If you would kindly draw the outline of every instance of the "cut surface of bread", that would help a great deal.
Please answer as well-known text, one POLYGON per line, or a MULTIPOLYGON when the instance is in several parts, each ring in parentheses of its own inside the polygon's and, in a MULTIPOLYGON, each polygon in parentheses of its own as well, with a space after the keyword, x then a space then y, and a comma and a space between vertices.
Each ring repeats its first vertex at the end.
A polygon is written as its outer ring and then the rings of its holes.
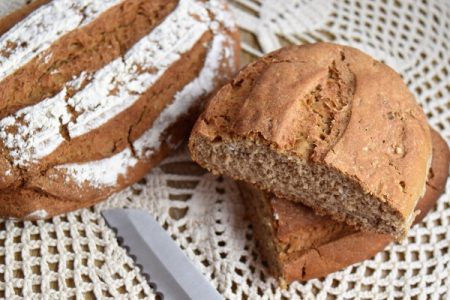
MULTIPOLYGON (((378 252, 383 250, 393 240, 389 235, 361 232, 348 225, 334 221, 330 217, 316 215, 313 210, 299 203, 295 203, 260 190, 247 183, 239 182, 239 188, 246 205, 248 214, 252 223, 255 240, 264 259, 267 263, 272 274, 283 282, 289 283, 295 280, 305 280, 322 277, 350 265, 372 257, 378 252)), ((416 217, 414 223, 420 222, 434 205, 439 197, 443 193, 448 175, 450 154, 447 143, 436 132, 432 131, 433 153, 433 158, 428 178, 426 192, 415 208, 421 212, 416 217)))
POLYGON ((139 180, 159 161, 186 138, 205 100, 218 88, 233 76, 239 64, 239 35, 225 1, 173 0, 55 0, 51 1, 39 0, 0 21, 0 157, 0 216, 30 219, 47 217, 93 204, 139 180))
POLYGON ((290 200, 299 201, 321 213, 368 231, 389 234, 399 239, 405 236, 414 218, 414 207, 425 190, 425 183, 431 157, 431 145, 429 129, 424 115, 398 74, 388 67, 354 48, 325 43, 288 47, 272 53, 242 69, 232 82, 222 88, 210 102, 198 120, 191 135, 189 144, 193 159, 201 165, 212 171, 254 184, 263 189, 290 200))

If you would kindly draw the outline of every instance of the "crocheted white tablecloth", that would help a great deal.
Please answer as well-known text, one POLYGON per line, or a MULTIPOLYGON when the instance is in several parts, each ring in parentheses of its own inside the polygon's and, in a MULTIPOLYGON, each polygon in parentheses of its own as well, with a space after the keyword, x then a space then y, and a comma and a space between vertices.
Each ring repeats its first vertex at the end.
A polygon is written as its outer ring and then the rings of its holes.
MULTIPOLYGON (((281 290, 263 267, 253 241, 251 226, 247 220, 235 184, 230 180, 209 174, 192 162, 184 148, 149 173, 145 179, 94 208, 81 210, 44 222, 0 221, 0 297, 38 299, 155 298, 154 291, 143 278, 127 254, 118 244, 113 233, 106 225, 100 214, 101 210, 108 207, 138 207, 149 211, 171 235, 193 262, 225 297, 231 299, 286 299, 339 298, 384 299, 416 297, 420 299, 450 299, 450 180, 447 184, 447 191, 424 221, 411 230, 406 241, 400 244, 393 244, 374 258, 352 266, 319 280, 291 284, 287 290, 281 290)), ((445 0, 408 1, 292 0, 231 0, 230 4, 242 29, 242 57, 245 62, 289 43, 300 44, 321 41, 331 41, 357 47, 390 65, 400 73, 425 110, 431 124, 450 142, 450 2, 445 0)), ((4 14, 26 2, 1 0, 0 14, 4 14)))

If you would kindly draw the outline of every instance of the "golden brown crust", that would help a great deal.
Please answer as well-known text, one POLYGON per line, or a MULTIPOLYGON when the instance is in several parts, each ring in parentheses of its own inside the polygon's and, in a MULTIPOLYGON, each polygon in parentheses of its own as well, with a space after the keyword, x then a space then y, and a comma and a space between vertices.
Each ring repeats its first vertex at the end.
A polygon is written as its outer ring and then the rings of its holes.
MULTIPOLYGON (((43 218, 33 212, 43 210, 47 212, 46 218, 76 209, 94 204, 141 179, 146 173, 187 137, 194 122, 209 95, 202 96, 193 107, 183 113, 161 136, 161 145, 147 158, 140 157, 135 165, 129 168, 126 176, 119 177, 117 185, 97 187, 86 182, 82 185, 68 180, 66 172, 56 169, 59 165, 88 162, 110 157, 128 147, 134 151, 132 143, 151 127, 159 115, 172 101, 180 90, 199 76, 200 71, 205 67, 205 59, 215 35, 212 30, 206 32, 200 40, 188 51, 180 55, 179 61, 168 67, 167 72, 130 107, 102 126, 76 138, 66 140, 54 152, 27 168, 11 168, 11 163, 7 158, 7 150, 0 155, 0 170, 10 170, 9 176, 0 176, 0 216, 30 219, 43 218)), ((103 14, 90 25, 85 26, 84 31, 91 30, 90 39, 95 39, 98 31, 105 27, 115 35, 117 49, 104 56, 104 60, 88 65, 95 70, 124 53, 134 44, 136 39, 148 33, 166 17, 175 6, 177 1, 154 1, 128 0, 122 5, 116 7, 103 14), (135 27, 135 30, 123 29, 122 22, 135 27), (121 19, 116 25, 122 30, 115 30, 112 20, 121 19), (154 13, 159 18, 155 21, 146 12, 154 13), (114 16, 121 9, 123 16, 114 16)), ((212 80, 211 89, 216 89, 231 78, 239 65, 239 34, 237 29, 225 28, 222 23, 218 29, 224 37, 224 44, 233 52, 234 62, 230 62, 227 56, 218 62, 220 70, 212 80)), ((51 88, 45 85, 48 81, 42 81, 42 92, 34 98, 25 97, 26 105, 39 101, 58 90, 67 78, 60 78, 62 82, 55 80, 56 87, 51 88)), ((85 38, 79 29, 63 37, 53 45, 51 62, 58 59, 58 49, 63 48, 64 44, 74 39, 85 38)), ((82 63, 65 75, 70 77, 86 70, 82 63)), ((9 108, 1 108, 0 115, 8 114, 10 108, 14 110, 24 105, 12 101, 14 105, 9 108)), ((21 74, 29 67, 29 63, 17 71, 21 74)), ((18 16, 5 19, 19 21, 18 16)), ((21 12, 22 17, 26 16, 26 12, 21 12)), ((8 24, 0 23, 6 28, 8 24)), ((141 70, 146 73, 152 70, 141 70)), ((30 5, 28 13, 33 9, 30 5)), ((14 74, 8 78, 14 79, 14 74)))
POLYGON ((62 89, 67 81, 83 72, 94 72, 127 52, 134 44, 151 31, 176 7, 177 1, 173 0, 159 0, 155 1, 137 0, 128 0, 109 9, 91 23, 67 34, 62 37, 41 55, 36 57, 18 70, 0 82, 0 88, 2 99, 0 106, 0 117, 4 117, 26 106, 34 104, 46 98, 53 96, 62 89), (50 59, 43 62, 42 58, 51 53, 50 59))
MULTIPOLYGON (((266 193, 265 197, 270 204, 273 214, 270 221, 275 231, 278 249, 290 249, 290 252, 284 255, 280 254, 278 258, 281 271, 275 272, 277 276, 289 283, 295 280, 307 280, 321 277, 355 263, 372 257, 387 246, 392 241, 392 237, 380 234, 360 232, 347 225, 336 222, 327 217, 315 215, 312 210, 300 204, 276 197, 266 193), (299 244, 293 244, 292 239, 300 240, 299 244)), ((427 184, 426 192, 415 208, 422 212, 415 218, 415 223, 420 222, 434 205, 444 190, 449 170, 450 152, 447 144, 434 129, 432 133, 433 150, 433 157, 427 184)), ((254 227, 261 221, 253 219, 254 227)), ((262 252, 266 256, 272 254, 262 252)))
POLYGON ((33 11, 43 5, 48 3, 51 0, 35 0, 21 8, 0 19, 0 35, 4 34, 7 31, 12 28, 15 24, 19 22, 27 16, 33 11))
MULTIPOLYGON (((50 181, 46 176, 33 178, 33 180, 28 186, 13 190, 3 192, 0 196, 0 216, 4 216, 29 220, 42 219, 42 216, 35 215, 34 212, 41 210, 45 210, 47 214, 45 218, 49 218, 53 216, 61 214, 78 209, 91 206, 103 200, 114 193, 138 181, 149 172, 149 170, 169 154, 173 149, 166 140, 164 141, 159 149, 147 160, 140 161, 133 169, 126 178, 122 177, 118 185, 113 187, 107 187, 100 189, 91 188, 87 185, 81 187, 72 183, 60 184, 66 180, 63 176, 50 181)), ((195 120, 196 113, 192 112, 184 118, 180 119, 167 131, 167 136, 171 135, 174 141, 182 141, 189 133, 189 129, 195 120)), ((198 115, 198 108, 195 108, 198 115)))
POLYGON ((71 139, 62 143, 54 152, 40 161, 41 168, 45 168, 49 165, 57 165, 69 162, 73 163, 78 162, 86 162, 101 159, 118 153, 127 147, 131 146, 150 126, 167 105, 171 103, 177 93, 186 85, 197 77, 204 65, 204 61, 208 50, 204 45, 212 40, 212 35, 209 31, 198 41, 190 51, 181 55, 179 62, 169 67, 162 77, 136 101, 136 103, 113 118, 107 123, 79 137, 71 139), (177 78, 176 82, 172 83, 173 78, 177 78))
POLYGON ((331 273, 353 264, 372 257, 377 253, 385 248, 392 240, 389 236, 380 234, 358 232, 351 235, 342 237, 340 239, 321 246, 317 248, 313 248, 301 254, 296 257, 292 257, 291 261, 286 262, 284 272, 286 282, 299 281, 303 281, 315 278, 323 277, 331 273))
POLYGON ((360 182, 365 190, 374 194, 384 201, 386 201, 406 219, 410 216, 424 191, 427 173, 431 157, 431 139, 429 129, 423 112, 397 73, 382 63, 373 60, 356 49, 349 48, 346 52, 351 69, 357 78, 351 117, 345 132, 342 137, 325 158, 326 163, 360 182))
MULTIPOLYGON (((274 52, 242 69, 233 81, 221 89, 198 120, 191 135, 190 148, 195 149, 194 141, 201 138, 211 141, 238 138, 270 145, 279 153, 302 158, 314 163, 323 164, 348 178, 365 192, 374 196, 380 203, 387 203, 403 222, 405 228, 397 228, 401 234, 405 233, 417 201, 423 194, 431 151, 430 133, 423 113, 399 75, 390 68, 356 49, 327 43, 287 47, 274 52)), ((192 150, 193 159, 201 163, 202 159, 192 150)))
MULTIPOLYGON (((430 129, 433 148, 432 153, 432 160, 426 185, 426 192, 423 199, 437 199, 444 193, 449 173, 450 150, 447 143, 435 129, 430 129)), ((415 217, 414 223, 420 222, 434 205, 437 200, 429 201, 425 201, 423 200, 418 202, 416 209, 421 212, 415 217)))

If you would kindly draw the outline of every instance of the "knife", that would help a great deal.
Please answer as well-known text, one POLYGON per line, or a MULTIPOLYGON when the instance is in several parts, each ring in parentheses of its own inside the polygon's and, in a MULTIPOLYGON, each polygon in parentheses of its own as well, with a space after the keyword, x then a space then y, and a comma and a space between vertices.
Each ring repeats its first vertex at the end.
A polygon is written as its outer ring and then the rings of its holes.
POLYGON ((151 286, 156 285, 156 290, 162 295, 164 299, 173 300, 196 299, 224 299, 217 291, 195 267, 184 254, 178 246, 167 233, 152 216, 143 210, 137 209, 108 209, 101 212, 108 226, 116 232, 118 240, 122 240, 122 246, 128 250, 128 254, 134 259, 136 264, 141 267, 141 271, 151 286))

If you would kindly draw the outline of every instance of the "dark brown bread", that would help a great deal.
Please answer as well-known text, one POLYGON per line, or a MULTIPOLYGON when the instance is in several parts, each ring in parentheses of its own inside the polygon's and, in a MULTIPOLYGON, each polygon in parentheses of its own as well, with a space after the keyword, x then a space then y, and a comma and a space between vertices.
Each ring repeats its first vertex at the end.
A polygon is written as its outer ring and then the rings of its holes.
MULTIPOLYGON (((254 235, 262 255, 268 263, 271 273, 281 281, 289 283, 296 280, 307 280, 321 277, 353 264, 372 257, 392 242, 392 238, 387 235, 360 232, 345 224, 336 222, 327 217, 317 215, 310 209, 301 204, 286 200, 261 191, 248 184, 240 182, 239 186, 246 205, 248 214, 252 222, 254 235)), ((444 190, 446 181, 448 177, 450 153, 447 144, 436 132, 432 130, 433 158, 427 183, 427 191, 416 207, 420 212, 414 222, 419 223, 434 205, 444 190)))
POLYGON ((327 43, 287 47, 274 52, 243 68, 233 82, 223 87, 211 101, 197 122, 190 139, 190 147, 193 159, 209 170, 254 184, 261 188, 293 201, 299 201, 321 213, 368 231, 390 234, 398 239, 404 237, 414 218, 414 209, 418 200, 424 194, 426 177, 431 157, 431 146, 430 135, 425 116, 399 75, 389 67, 354 48, 327 43))
MULTIPOLYGON (((136 42, 154 29, 177 5, 177 0, 158 0, 154 1, 138 0, 128 0, 119 5, 113 7, 101 15, 94 21, 80 29, 74 30, 61 38, 40 56, 36 57, 0 83, 0 88, 2 100, 0 104, 0 117, 4 117, 21 108, 35 103, 54 95, 64 87, 65 83, 82 72, 95 71, 118 57, 123 56, 136 42), (45 64, 41 59, 48 53, 52 53, 51 57, 45 64)), ((26 7, 25 13, 38 7, 34 6, 26 7)), ((3 23, 9 22, 8 17, 3 23)))
POLYGON ((4 34, 7 31, 17 23, 23 19, 27 16, 34 10, 47 3, 52 0, 35 0, 20 8, 6 16, 3 17, 0 21, 0 35, 4 34))
MULTIPOLYGON (((122 0, 110 7, 88 22, 62 35, 49 46, 0 79, 0 123, 0 174, 0 216, 32 219, 48 217, 95 203, 137 181, 186 138, 205 100, 219 87, 233 76, 239 64, 239 36, 225 4, 220 0, 210 4, 197 0, 166 1, 122 0), (66 106, 61 110, 49 111, 42 119, 40 128, 26 117, 30 114, 34 116, 43 103, 59 102, 59 95, 63 95, 66 106), (192 23, 187 35, 176 45, 172 35, 151 43, 151 35, 157 37, 165 32, 176 35, 182 28, 185 19, 192 23), (48 154, 21 162, 24 157, 33 157, 37 147, 44 149, 53 134, 61 140, 48 154), (108 89, 109 93, 98 96, 78 96, 90 87, 94 95, 97 91, 108 89), (137 57, 147 64, 126 64, 137 50, 142 51, 137 57), (45 133, 46 124, 56 121, 58 132, 45 133), (95 116, 95 110, 108 106, 110 101, 115 101, 111 109, 95 116), (150 78, 151 86, 141 89, 139 78, 150 78), (45 138, 41 144, 31 141, 36 134, 45 138), (103 173, 97 172, 101 164, 111 164, 103 173), (113 181, 102 183, 102 178, 111 176, 117 174, 113 181), (122 94, 124 102, 129 101, 130 105, 120 107, 122 94), (95 117, 84 121, 83 116, 89 113, 95 117), (114 74, 109 82, 101 79, 114 74), (193 6, 200 8, 194 13, 190 12, 193 6), (90 101, 98 101, 97 106, 90 105, 90 101), (107 67, 112 71, 100 73, 107 67), (121 81, 116 73, 127 79, 121 81), (186 48, 183 43, 189 43, 193 44, 186 48), (73 128, 82 131, 77 135, 73 128), (81 129, 85 121, 87 129, 81 129), (129 97, 137 97, 132 102, 129 97)), ((0 30, 4 35, 31 18, 38 9, 43 9, 55 2, 39 1, 0 20, 0 30)), ((13 41, 0 50, 0 59, 9 57, 14 52, 30 45, 13 41)), ((92 10, 88 5, 81 12, 86 20, 90 13, 105 5, 105 1, 96 0, 92 10)))

